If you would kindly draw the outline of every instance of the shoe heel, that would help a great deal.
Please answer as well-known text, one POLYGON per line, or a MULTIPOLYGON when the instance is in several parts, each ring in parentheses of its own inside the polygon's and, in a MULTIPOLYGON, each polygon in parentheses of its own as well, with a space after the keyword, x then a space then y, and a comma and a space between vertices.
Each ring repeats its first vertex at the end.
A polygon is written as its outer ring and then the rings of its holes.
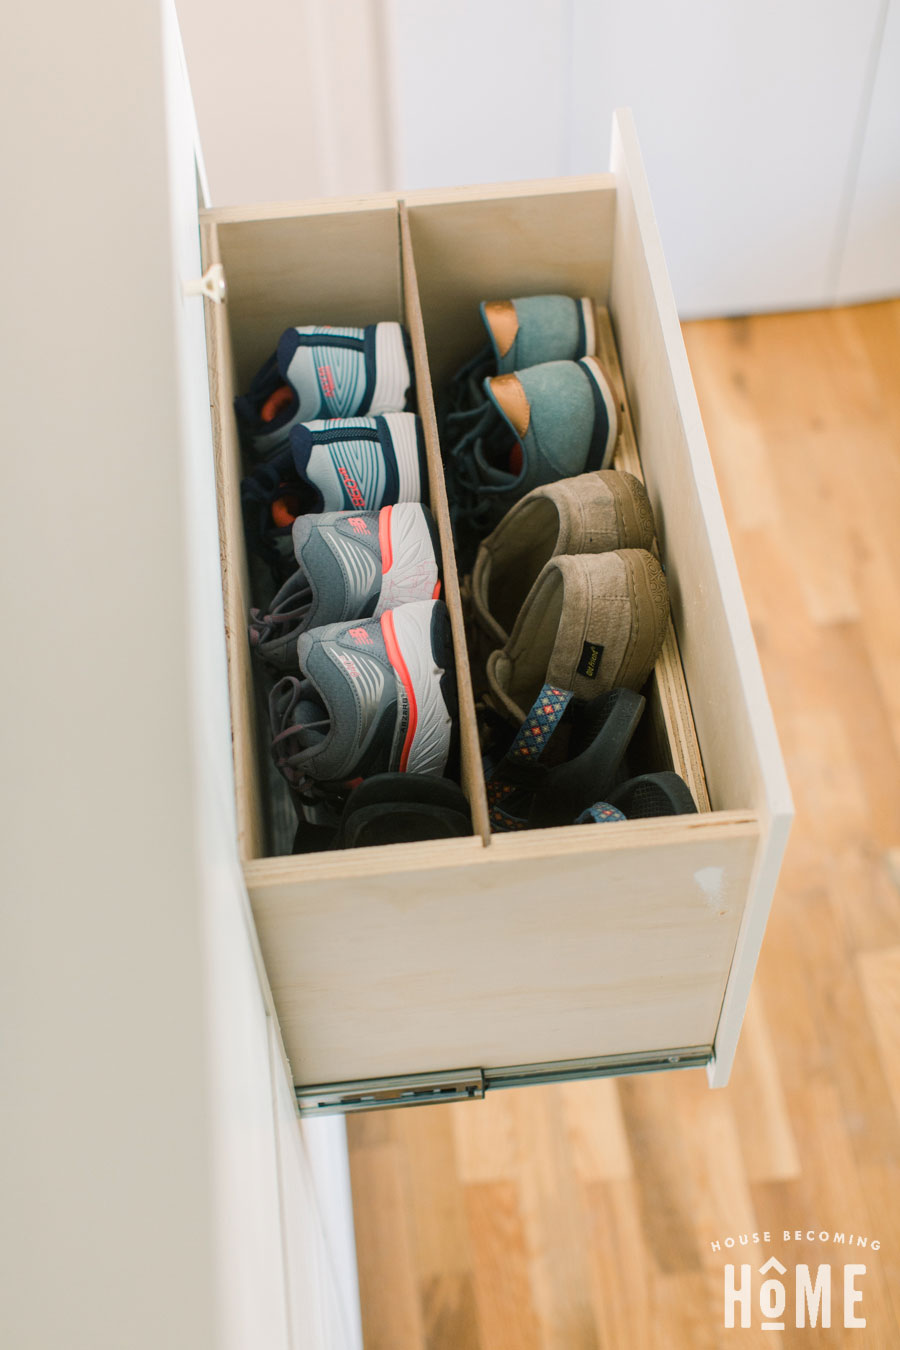
POLYGON ((441 601, 422 601, 402 606, 383 615, 381 621, 390 661, 410 700, 412 735, 403 750, 403 771, 439 776, 445 772, 451 748, 456 698, 448 705, 447 697, 455 694, 455 679, 449 630, 449 614, 441 601))
POLYGON ((431 516, 421 504, 408 502, 382 508, 379 518, 379 534, 386 530, 388 538, 382 545, 382 566, 387 559, 389 565, 383 574, 381 592, 374 617, 405 604, 437 598, 436 591, 439 579, 437 534, 431 516))
POLYGON ((420 419, 414 413, 389 413, 382 416, 390 434, 397 465, 398 479, 397 503, 418 503, 426 501, 428 496, 423 433, 420 419))

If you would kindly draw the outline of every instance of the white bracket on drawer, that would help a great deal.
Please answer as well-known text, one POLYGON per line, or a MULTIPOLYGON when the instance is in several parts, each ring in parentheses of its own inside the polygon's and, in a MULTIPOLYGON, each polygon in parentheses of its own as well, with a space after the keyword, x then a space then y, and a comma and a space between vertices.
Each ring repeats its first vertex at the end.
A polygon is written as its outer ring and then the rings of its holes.
POLYGON ((303 1117, 405 1107, 481 1098, 488 1089, 497 1089, 704 1066, 710 1062, 713 1047, 706 1045, 622 1055, 524 1065, 485 1070, 477 1069, 380 1078, 306 1087, 294 1086, 298 1108, 303 1117))
POLYGON ((182 292, 184 297, 204 296, 217 303, 223 303, 226 299, 227 291, 224 270, 221 262, 211 265, 200 278, 182 281, 182 292))

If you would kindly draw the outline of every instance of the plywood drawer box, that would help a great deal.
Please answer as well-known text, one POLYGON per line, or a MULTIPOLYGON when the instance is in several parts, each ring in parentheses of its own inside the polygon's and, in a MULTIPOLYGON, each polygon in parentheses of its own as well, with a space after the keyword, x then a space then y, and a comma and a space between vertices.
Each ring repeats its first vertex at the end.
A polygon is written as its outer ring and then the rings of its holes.
POLYGON ((259 939, 302 1109, 314 1111, 478 1094, 488 1086, 707 1063, 713 1084, 727 1078, 791 817, 790 797, 714 479, 630 115, 620 113, 614 126, 611 173, 587 178, 274 207, 221 209, 200 213, 204 265, 223 263, 228 303, 206 307, 216 447, 240 851, 259 939), (462 773, 475 821, 471 838, 300 856, 267 857, 246 619, 248 596, 238 496, 241 469, 232 402, 285 328, 299 322, 360 323, 401 318, 412 333, 421 411, 429 445, 431 498, 442 532, 446 594, 454 622, 461 695, 462 773), (607 360, 615 361, 626 425, 617 463, 643 473, 653 503, 675 624, 652 681, 651 720, 663 753, 688 780, 702 809, 694 816, 489 836, 429 374, 436 389, 479 342, 478 300, 555 291, 594 298, 607 360))

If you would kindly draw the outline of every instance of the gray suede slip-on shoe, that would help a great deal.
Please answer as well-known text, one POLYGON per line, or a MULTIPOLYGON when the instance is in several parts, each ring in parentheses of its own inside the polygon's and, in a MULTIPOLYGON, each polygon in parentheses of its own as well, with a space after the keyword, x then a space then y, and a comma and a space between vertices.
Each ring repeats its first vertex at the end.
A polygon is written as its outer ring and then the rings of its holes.
POLYGON ((513 506, 479 547, 472 576, 472 608, 475 619, 495 648, 504 645, 533 583, 544 565, 554 556, 597 553, 634 548, 651 549, 656 536, 652 509, 644 486, 633 474, 611 470, 601 470, 537 487, 513 506))
POLYGON ((488 701, 501 715, 520 725, 545 682, 572 693, 587 702, 619 685, 639 692, 648 678, 664 641, 669 617, 668 591, 663 571, 654 557, 642 548, 555 558, 546 563, 528 594, 505 645, 491 654, 487 664, 488 701))

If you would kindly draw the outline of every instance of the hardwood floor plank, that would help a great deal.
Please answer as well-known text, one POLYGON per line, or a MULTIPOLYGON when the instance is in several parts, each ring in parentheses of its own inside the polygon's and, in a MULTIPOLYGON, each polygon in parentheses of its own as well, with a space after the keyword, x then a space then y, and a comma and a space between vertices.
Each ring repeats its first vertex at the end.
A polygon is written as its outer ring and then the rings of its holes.
POLYGON ((613 1078, 560 1085, 559 1095, 565 1127, 568 1136, 574 1170, 579 1181, 586 1184, 596 1181, 630 1178, 633 1170, 631 1155, 621 1107, 618 1085, 613 1078))
POLYGON ((656 1269, 645 1242, 636 1183, 631 1178, 588 1183, 586 1193, 589 1229, 590 1274, 595 1321, 598 1329, 600 1345, 605 1349, 628 1345, 635 1350, 651 1350, 654 1342, 651 1297, 656 1269))
POLYGON ((486 1350, 542 1350, 531 1284, 530 1264, 516 1186, 513 1182, 469 1183, 465 1188, 465 1201, 474 1260, 474 1286, 482 1343, 486 1350))
POLYGON ((771 1034, 762 999, 757 986, 751 994, 742 1032, 742 1054, 733 1074, 729 1095, 741 1148, 745 1175, 748 1182, 763 1180, 785 1180, 800 1176, 801 1167, 794 1130, 788 1113, 771 1034))
POLYGON ((520 1168, 518 1180, 519 1202, 529 1258, 532 1293, 539 1324, 541 1350, 599 1350, 588 1276, 587 1247, 587 1216, 575 1173, 557 1087, 534 1087, 511 1094, 515 1105, 522 1156, 528 1163, 520 1168))

